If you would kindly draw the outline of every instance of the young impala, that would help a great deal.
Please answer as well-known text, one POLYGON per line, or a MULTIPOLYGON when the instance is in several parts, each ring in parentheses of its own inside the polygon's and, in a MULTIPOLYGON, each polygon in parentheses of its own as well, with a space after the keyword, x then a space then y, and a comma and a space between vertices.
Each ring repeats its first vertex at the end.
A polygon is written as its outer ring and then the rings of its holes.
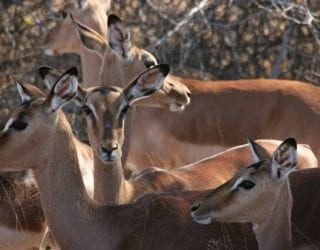
MULTIPOLYGON (((198 160, 228 147, 241 144, 248 137, 282 139, 292 135, 301 142, 309 144, 315 151, 318 157, 320 150, 319 142, 313 133, 320 127, 320 89, 316 86, 296 81, 261 79, 230 81, 202 81, 191 79, 184 79, 169 74, 168 82, 183 82, 192 92, 192 103, 186 107, 185 111, 179 115, 168 113, 158 109, 139 109, 134 118, 137 121, 144 120, 148 127, 142 126, 137 122, 133 122, 131 142, 134 142, 128 161, 140 169, 153 165, 167 168, 179 166, 198 160), (142 139, 141 135, 145 135, 148 140, 142 139), (157 133, 157 137, 152 136, 157 133), (175 154, 170 153, 174 150, 175 154)), ((104 59, 103 65, 108 65, 109 58, 104 56, 101 52, 101 48, 106 47, 104 41, 88 28, 81 36, 83 43, 89 48, 96 50, 104 59)), ((117 24, 117 31, 123 35, 119 37, 127 37, 127 30, 120 21, 113 18, 112 22, 117 24)), ((108 66, 101 69, 100 75, 108 75, 108 66)))
MULTIPOLYGON (((18 171, 31 169, 38 184, 44 213, 51 231, 58 245, 63 249, 165 249, 178 249, 183 245, 184 249, 205 249, 211 241, 222 246, 240 249, 255 248, 256 244, 252 234, 244 227, 237 225, 223 226, 215 224, 204 230, 201 226, 196 225, 189 217, 187 207, 191 205, 192 199, 200 198, 204 193, 189 193, 161 195, 149 195, 142 198, 135 203, 122 206, 102 206, 90 199, 84 187, 79 168, 79 163, 70 125, 60 108, 76 95, 77 89, 76 70, 73 68, 64 73, 53 86, 50 92, 45 96, 40 90, 32 91, 31 85, 21 85, 20 94, 24 102, 13 110, 6 122, 3 130, 0 134, 0 169, 4 171, 18 171), (16 124, 20 124, 19 129, 15 130, 16 124)), ((139 92, 132 92, 127 88, 128 97, 135 97, 139 92)), ((150 70, 157 75, 157 70, 150 70)), ((150 78, 154 78, 152 72, 150 78)))
POLYGON ((242 169, 236 173, 234 177, 222 185, 215 189, 205 197, 195 202, 191 208, 191 214, 194 220, 201 224, 208 224, 212 222, 228 222, 251 223, 259 245, 259 249, 293 249, 292 242, 292 228, 294 232, 294 241, 296 249, 316 249, 320 246, 320 241, 314 236, 319 227, 319 219, 316 218, 314 213, 319 207, 319 202, 316 201, 311 193, 315 188, 319 188, 320 174, 319 169, 300 170, 292 174, 292 178, 290 178, 291 188, 289 182, 289 175, 295 167, 297 162, 296 147, 296 141, 291 138, 284 141, 274 153, 272 157, 242 169), (308 218, 301 213, 311 212, 308 218), (293 203, 294 204, 293 217, 291 216, 293 203), (303 196, 310 196, 313 198, 304 198, 303 196), (311 210, 305 208, 309 206, 311 210), (305 241, 301 245, 300 241, 305 241))

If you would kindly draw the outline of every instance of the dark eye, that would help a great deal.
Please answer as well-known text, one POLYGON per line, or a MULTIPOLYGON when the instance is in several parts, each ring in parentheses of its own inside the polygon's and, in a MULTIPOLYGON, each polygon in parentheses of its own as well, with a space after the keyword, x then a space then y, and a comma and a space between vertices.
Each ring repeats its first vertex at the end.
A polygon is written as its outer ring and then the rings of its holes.
POLYGON ((10 128, 12 128, 19 131, 23 130, 29 125, 25 122, 20 120, 18 120, 14 121, 11 125, 10 128))
POLYGON ((67 13, 65 11, 61 10, 60 13, 63 19, 65 19, 67 17, 67 13))
POLYGON ((124 107, 120 113, 120 116, 122 120, 127 114, 130 108, 130 106, 128 105, 124 107))
POLYGON ((154 61, 148 61, 150 60, 144 62, 144 63, 147 69, 148 68, 149 68, 156 65, 154 61))
POLYGON ((81 112, 83 112, 88 116, 93 114, 92 110, 87 106, 85 105, 81 107, 81 112))
POLYGON ((252 189, 255 185, 255 183, 249 180, 245 180, 241 182, 238 186, 239 187, 244 188, 242 189, 248 190, 252 189))

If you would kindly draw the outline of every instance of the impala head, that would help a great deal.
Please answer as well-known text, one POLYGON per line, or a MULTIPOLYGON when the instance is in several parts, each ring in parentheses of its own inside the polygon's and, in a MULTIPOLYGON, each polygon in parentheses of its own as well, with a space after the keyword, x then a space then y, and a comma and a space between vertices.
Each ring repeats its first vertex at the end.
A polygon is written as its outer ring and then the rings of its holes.
MULTIPOLYGON (((129 109, 133 105, 138 101, 152 95, 161 88, 164 78, 169 72, 169 66, 165 64, 161 64, 148 69, 142 73, 132 81, 124 88, 110 86, 106 87, 95 87, 86 89, 78 85, 78 94, 75 99, 87 117, 87 129, 90 142, 97 156, 105 163, 111 163, 121 158, 121 148, 124 138, 124 120, 129 109)), ((56 80, 57 72, 53 69, 45 66, 40 68, 40 74, 49 88, 56 80)))
POLYGON ((81 53, 82 45, 76 33, 69 14, 72 14, 76 18, 80 20, 87 25, 98 31, 102 34, 106 33, 106 24, 107 20, 105 13, 110 7, 110 0, 54 0, 52 3, 51 8, 48 14, 51 18, 56 20, 56 25, 50 30, 45 39, 43 47, 44 52, 49 55, 53 55, 65 53, 81 53))
MULTIPOLYGON (((107 38, 102 36, 92 29, 85 25, 77 21, 74 21, 75 27, 83 44, 88 50, 93 51, 101 57, 102 63, 100 70, 100 83, 105 84, 109 83, 114 84, 117 86, 123 87, 135 77, 150 67, 158 64, 156 58, 150 53, 145 50, 133 46, 131 42, 131 35, 129 31, 118 17, 114 15, 110 15, 108 18, 108 34, 107 38)), ((161 107, 175 111, 182 111, 190 102, 190 98, 191 94, 189 89, 181 83, 177 82, 171 82, 165 81, 162 88, 151 99, 142 101, 139 105, 161 107), (159 101, 151 103, 153 99, 157 99, 159 101)), ((77 20, 75 16, 73 20, 77 20)))
POLYGON ((59 111, 62 106, 73 98, 77 92, 77 68, 72 68, 67 71, 56 81, 49 94, 46 95, 37 88, 31 85, 23 84, 18 80, 14 78, 19 93, 22 100, 21 104, 15 107, 4 123, 0 133, 0 169, 7 171, 19 171, 32 168, 33 169, 39 167, 50 158, 50 147, 55 147, 60 145, 52 145, 52 142, 61 131, 61 127, 70 128, 69 124, 63 114, 59 111))
POLYGON ((273 209, 279 201, 278 198, 283 189, 288 187, 288 176, 296 164, 296 141, 291 138, 284 141, 275 151, 271 159, 261 161, 250 166, 242 169, 230 180, 221 186, 214 190, 205 198, 194 203, 191 209, 191 214, 194 220, 201 224, 208 224, 212 221, 229 222, 234 222, 259 224, 261 222, 271 217, 273 209))

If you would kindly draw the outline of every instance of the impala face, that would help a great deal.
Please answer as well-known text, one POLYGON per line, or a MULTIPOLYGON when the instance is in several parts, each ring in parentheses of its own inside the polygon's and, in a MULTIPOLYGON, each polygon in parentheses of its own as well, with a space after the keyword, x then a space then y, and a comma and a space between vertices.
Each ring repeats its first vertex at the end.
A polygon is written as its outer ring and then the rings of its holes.
POLYGON ((103 162, 112 162, 122 157, 121 147, 124 139, 123 133, 124 120, 130 106, 127 102, 120 88, 112 87, 102 87, 95 89, 87 95, 86 100, 82 108, 87 117, 87 129, 90 142, 97 154, 103 162))
POLYGON ((65 117, 59 112, 60 107, 69 101, 75 96, 77 88, 77 70, 74 67, 63 74, 55 83, 49 94, 46 96, 38 89, 32 85, 24 84, 15 79, 19 93, 23 102, 13 110, 3 125, 0 135, 0 160, 1 170, 12 171, 19 171, 31 168, 38 168, 47 160, 50 153, 50 147, 52 147, 50 140, 50 136, 57 136, 56 125, 57 122, 67 122, 65 117))
POLYGON ((191 214, 194 220, 201 224, 208 224, 213 221, 228 222, 236 222, 245 223, 250 222, 256 224, 260 224, 266 218, 270 218, 273 209, 276 205, 277 198, 287 183, 287 178, 289 174, 294 168, 296 164, 296 143, 294 139, 286 139, 278 148, 275 152, 272 159, 261 161, 248 167, 242 169, 230 180, 221 186, 214 190, 207 197, 202 200, 195 202, 191 208, 191 214))
POLYGON ((148 97, 152 95, 161 88, 164 78, 169 72, 169 65, 162 64, 151 68, 143 72, 126 87, 122 89, 118 87, 99 87, 88 89, 87 90, 79 87, 77 99, 81 106, 87 117, 87 129, 90 142, 97 156, 105 163, 112 163, 117 160, 121 159, 122 152, 121 149, 124 138, 124 120, 129 109, 133 104, 141 99, 148 97))

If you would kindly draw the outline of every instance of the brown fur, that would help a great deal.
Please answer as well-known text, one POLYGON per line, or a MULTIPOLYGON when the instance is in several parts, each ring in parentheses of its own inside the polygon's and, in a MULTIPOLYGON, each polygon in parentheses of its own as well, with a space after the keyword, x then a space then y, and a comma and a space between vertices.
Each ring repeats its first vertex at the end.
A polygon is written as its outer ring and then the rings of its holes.
POLYGON ((57 110, 54 114, 48 107, 49 103, 42 98, 38 98, 32 102, 26 114, 28 118, 28 129, 22 132, 12 130, 0 134, 0 165, 2 170, 12 171, 32 168, 40 190, 41 200, 48 223, 56 241, 62 249, 151 249, 177 249, 183 244, 185 249, 202 249, 207 247, 213 240, 212 244, 232 245, 238 249, 256 249, 256 243, 249 230, 236 225, 228 226, 223 226, 216 224, 208 228, 198 226, 192 221, 187 211, 193 199, 206 193, 194 194, 149 195, 143 198, 136 203, 122 206, 101 206, 90 200, 83 185, 70 126, 64 115, 57 110), (32 139, 34 143, 26 153, 24 145, 32 139), (25 161, 23 165, 16 165, 16 152, 19 152, 19 160, 25 161), (30 154, 34 155, 37 151, 37 157, 29 157, 30 154), (33 130, 37 131, 37 139, 34 135, 33 130), (52 155, 60 155, 53 159, 52 155), (16 143, 18 139, 20 143, 16 143))
MULTIPOLYGON (((316 152, 320 152, 318 143, 313 134, 309 132, 312 127, 315 132, 320 124, 317 120, 317 116, 320 110, 319 101, 320 91, 317 87, 297 81, 260 79, 231 81, 202 81, 171 76, 167 81, 173 83, 184 83, 192 92, 192 101, 185 111, 179 115, 168 113, 162 110, 154 109, 139 108, 134 119, 138 121, 144 120, 148 127, 138 126, 138 122, 133 122, 130 141, 135 142, 130 147, 130 154, 128 160, 130 164, 140 169, 155 165, 164 168, 171 168, 191 163, 218 152, 229 147, 241 144, 249 137, 256 138, 271 138, 280 140, 290 136, 295 137, 299 142, 309 144, 316 152), (155 137, 156 134, 157 139, 144 139, 155 137), (215 148, 218 144, 221 148, 215 148), (141 134, 146 135, 142 138, 141 134), (171 154, 174 149, 175 153, 171 154)), ((104 81, 121 86, 127 82, 115 81, 107 81, 107 79, 114 80, 124 76, 128 77, 135 71, 121 71, 128 73, 119 75, 119 69, 126 69, 124 65, 117 64, 117 70, 108 71, 108 67, 102 67, 104 81)), ((109 65, 115 59, 105 57, 103 65, 109 65)), ((88 17, 93 20, 94 16, 88 17)))

